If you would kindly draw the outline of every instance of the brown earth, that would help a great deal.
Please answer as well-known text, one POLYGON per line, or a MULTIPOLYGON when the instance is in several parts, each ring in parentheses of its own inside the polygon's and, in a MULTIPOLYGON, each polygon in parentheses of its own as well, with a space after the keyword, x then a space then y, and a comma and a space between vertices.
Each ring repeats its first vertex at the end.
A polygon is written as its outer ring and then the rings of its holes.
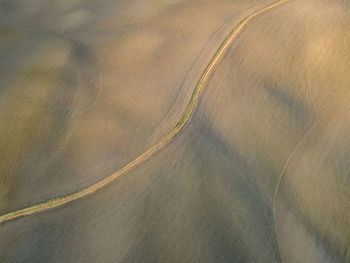
MULTIPOLYGON (((339 0, 291 0, 254 18, 237 36, 209 76, 194 112, 186 126, 169 144, 143 163, 94 194, 57 208, 0 224, 0 261, 7 262, 270 262, 350 262, 349 168, 350 68, 350 28, 349 3, 339 0)), ((15 22, 9 13, 0 19, 3 25, 2 42, 0 114, 1 118, 1 172, 2 214, 57 196, 84 188, 119 168, 160 139, 181 118, 197 80, 227 33, 246 15, 271 2, 265 1, 211 1, 174 2, 155 1, 148 5, 138 1, 120 4, 125 12, 110 3, 100 4, 94 18, 64 18, 70 13, 40 4, 58 15, 47 24, 34 20, 29 26, 37 29, 22 29, 26 16, 15 22), (113 6, 117 18, 113 20, 113 6)), ((36 12, 51 14, 44 9, 36 12)), ((76 7, 83 4, 76 0, 76 7)))

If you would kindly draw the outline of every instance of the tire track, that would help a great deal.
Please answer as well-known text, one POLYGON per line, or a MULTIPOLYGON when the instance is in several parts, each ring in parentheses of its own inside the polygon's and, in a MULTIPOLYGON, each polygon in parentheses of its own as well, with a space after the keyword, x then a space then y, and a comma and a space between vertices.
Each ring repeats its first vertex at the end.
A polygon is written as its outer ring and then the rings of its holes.
POLYGON ((210 61, 205 70, 202 74, 197 83, 194 90, 189 103, 183 116, 177 123, 171 131, 156 144, 140 155, 121 169, 92 185, 73 193, 55 198, 29 207, 5 214, 0 216, 0 223, 2 223, 21 217, 30 215, 41 212, 61 206, 76 200, 90 195, 101 189, 116 179, 124 173, 148 158, 172 140, 182 129, 188 121, 198 101, 200 92, 203 88, 204 84, 213 68, 216 64, 223 53, 242 29, 250 20, 264 12, 287 1, 288 0, 279 0, 268 5, 254 12, 246 17, 228 34, 210 61))

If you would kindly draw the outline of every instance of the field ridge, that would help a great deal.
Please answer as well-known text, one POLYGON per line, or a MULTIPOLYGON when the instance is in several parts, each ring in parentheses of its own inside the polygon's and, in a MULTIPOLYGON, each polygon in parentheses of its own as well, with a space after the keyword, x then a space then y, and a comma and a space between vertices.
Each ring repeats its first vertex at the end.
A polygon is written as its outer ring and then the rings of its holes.
POLYGON ((157 143, 141 154, 132 161, 119 170, 94 184, 85 188, 69 194, 57 197, 53 199, 22 209, 4 214, 0 216, 0 223, 2 223, 21 217, 30 215, 41 212, 61 206, 76 200, 90 195, 101 189, 116 179, 124 173, 145 160, 167 144, 169 142, 181 131, 190 118, 198 101, 200 92, 202 89, 207 78, 220 57, 232 41, 246 24, 252 19, 262 13, 287 1, 288 0, 278 0, 254 12, 246 17, 237 25, 236 25, 226 37, 218 49, 215 53, 199 79, 196 85, 188 105, 183 116, 176 124, 170 132, 157 143))

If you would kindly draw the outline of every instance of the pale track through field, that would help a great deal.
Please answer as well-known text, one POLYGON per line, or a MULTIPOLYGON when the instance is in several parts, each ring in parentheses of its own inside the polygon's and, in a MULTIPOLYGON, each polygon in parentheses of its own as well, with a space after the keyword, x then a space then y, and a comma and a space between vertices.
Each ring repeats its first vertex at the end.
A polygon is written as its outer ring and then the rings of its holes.
POLYGON ((279 0, 271 4, 256 11, 245 18, 228 34, 210 61, 197 83, 189 103, 183 116, 170 132, 157 143, 118 171, 109 176, 88 187, 73 193, 55 198, 23 209, 5 214, 0 216, 0 223, 12 220, 21 217, 41 212, 61 206, 94 193, 107 185, 124 173, 148 158, 149 157, 163 147, 179 133, 188 121, 198 101, 200 92, 202 89, 207 78, 220 57, 240 31, 250 20, 264 12, 289 0, 279 0))

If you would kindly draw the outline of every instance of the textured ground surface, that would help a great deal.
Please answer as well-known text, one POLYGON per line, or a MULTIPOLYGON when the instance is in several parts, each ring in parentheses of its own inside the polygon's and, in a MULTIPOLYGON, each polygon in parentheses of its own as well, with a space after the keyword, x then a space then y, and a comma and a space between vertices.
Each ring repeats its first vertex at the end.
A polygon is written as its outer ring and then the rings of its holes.
MULTIPOLYGON (((195 109, 188 123, 166 147, 98 192, 60 207, 0 224, 0 262, 303 262, 350 262, 350 43, 350 4, 345 0, 290 0, 253 18, 235 38, 213 69, 206 82, 195 109)), ((183 114, 198 79, 225 37, 244 17, 273 2, 256 0, 184 1, 77 1, 64 1, 0 1, 0 215, 82 189, 115 172, 158 141, 170 131, 183 114)))

